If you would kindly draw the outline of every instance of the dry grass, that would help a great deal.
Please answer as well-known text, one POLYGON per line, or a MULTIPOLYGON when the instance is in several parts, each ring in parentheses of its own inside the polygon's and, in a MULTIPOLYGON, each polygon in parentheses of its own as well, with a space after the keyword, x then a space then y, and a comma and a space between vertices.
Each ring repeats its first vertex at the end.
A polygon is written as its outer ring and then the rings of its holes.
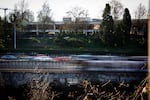
MULTIPOLYGON (((60 96, 58 95, 62 93, 59 93, 55 92, 57 91, 52 91, 52 87, 51 89, 50 84, 48 80, 48 73, 46 74, 40 75, 39 77, 33 76, 32 81, 30 85, 30 90, 28 94, 27 95, 27 99, 30 100, 52 100, 55 98, 53 97, 60 96)), ((40 73, 42 71, 38 70, 38 66, 37 68, 36 66, 34 70, 36 73, 40 73)))
MULTIPOLYGON (((81 81, 77 86, 79 88, 83 90, 78 91, 78 89, 73 89, 66 92, 63 91, 69 90, 67 89, 72 87, 70 86, 65 86, 65 89, 60 91, 54 90, 49 81, 48 80, 48 73, 46 73, 39 76, 40 77, 34 76, 32 76, 32 81, 29 85, 29 89, 27 94, 25 95, 27 96, 26 99, 29 100, 68 100, 72 99, 70 100, 146 100, 147 96, 146 93, 144 93, 142 92, 147 82, 147 77, 143 80, 142 80, 140 84, 136 85, 128 84, 124 82, 122 82, 118 84, 111 82, 111 80, 108 81, 104 83, 98 83, 95 84, 90 81, 86 80, 81 81), (129 91, 130 87, 133 90, 129 91), (63 98, 64 97, 66 98, 63 98)), ((0 75, 0 86, 4 86, 5 82, 4 81, 1 74, 0 75)), ((8 99, 11 100, 15 100, 15 97, 8 96, 8 99)), ((35 72, 39 73, 39 71, 37 67, 36 66, 35 72)))
POLYGON ((115 87, 115 86, 111 89, 110 90, 111 86, 109 89, 109 83, 111 82, 110 80, 107 82, 101 85, 92 85, 90 81, 84 80, 82 83, 82 85, 84 88, 85 93, 76 100, 140 100, 138 99, 142 100, 146 100, 144 99, 148 97, 144 97, 147 95, 144 96, 142 90, 144 87, 146 83, 147 78, 145 78, 139 85, 135 87, 135 91, 130 93, 127 90, 126 92, 126 88, 130 88, 130 85, 128 84, 124 84, 126 83, 122 82, 117 86, 119 87, 115 87), (106 90, 102 89, 104 88, 107 87, 107 89, 106 90), (123 88, 124 88, 124 90, 120 89, 123 88), (107 86, 108 84, 108 88, 107 86))

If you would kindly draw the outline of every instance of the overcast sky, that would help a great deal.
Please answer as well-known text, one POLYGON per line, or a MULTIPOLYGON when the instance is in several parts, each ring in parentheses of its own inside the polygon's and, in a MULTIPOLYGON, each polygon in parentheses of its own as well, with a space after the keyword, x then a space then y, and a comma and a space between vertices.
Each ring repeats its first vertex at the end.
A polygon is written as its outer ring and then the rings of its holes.
MULTIPOLYGON (((81 7, 83 9, 88 10, 89 16, 89 17, 94 18, 101 18, 102 12, 105 6, 105 4, 110 2, 112 0, 25 0, 28 4, 28 8, 32 11, 34 12, 35 17, 37 16, 37 12, 41 9, 42 4, 46 1, 49 3, 51 10, 52 8, 53 18, 54 20, 59 21, 65 16, 67 16, 66 12, 73 8, 74 7, 81 7)), ((134 17, 134 12, 139 4, 142 3, 146 8, 148 11, 149 4, 148 6, 149 0, 118 0, 123 4, 124 8, 128 8, 133 17, 134 17)), ((12 9, 14 8, 14 4, 18 4, 17 3, 22 0, 0 0, 0 8, 7 8, 12 9)), ((4 11, 2 10, 0 10, 0 16, 2 16, 4 15, 4 11)), ((7 12, 8 14, 8 11, 7 12)))

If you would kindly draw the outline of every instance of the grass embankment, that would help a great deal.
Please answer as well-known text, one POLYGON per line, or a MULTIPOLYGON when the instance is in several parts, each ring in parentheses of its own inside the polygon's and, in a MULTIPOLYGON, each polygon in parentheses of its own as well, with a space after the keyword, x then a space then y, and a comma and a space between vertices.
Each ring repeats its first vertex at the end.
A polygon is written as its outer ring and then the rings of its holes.
POLYGON ((27 39, 18 39, 17 42, 17 49, 0 49, 1 53, 12 52, 23 52, 27 53, 36 52, 40 53, 55 54, 104 54, 111 55, 109 54, 116 55, 147 55, 147 47, 145 46, 140 46, 135 43, 136 42, 131 41, 125 45, 123 46, 107 46, 103 44, 103 43, 98 40, 90 38, 69 38, 65 39, 51 38, 29 38, 27 39))

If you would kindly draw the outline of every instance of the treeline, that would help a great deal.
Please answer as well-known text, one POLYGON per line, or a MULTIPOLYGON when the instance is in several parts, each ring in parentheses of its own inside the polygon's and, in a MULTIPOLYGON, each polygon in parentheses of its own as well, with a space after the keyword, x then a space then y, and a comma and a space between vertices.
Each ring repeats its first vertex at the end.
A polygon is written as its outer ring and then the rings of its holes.
POLYGON ((122 19, 118 19, 118 20, 113 19, 112 15, 111 14, 111 6, 108 4, 106 4, 106 7, 104 9, 102 17, 103 17, 101 27, 100 38, 104 44, 111 46, 121 46, 128 45, 128 43, 132 40, 136 42, 139 42, 140 45, 145 45, 147 40, 147 22, 143 22, 143 20, 131 20, 131 17, 130 12, 128 8, 125 8, 123 14, 122 19), (137 32, 141 32, 141 34, 137 34, 137 32), (139 26, 142 25, 144 26, 139 26), (143 28, 140 28, 141 27, 143 28))
MULTIPOLYGON (((78 25, 82 23, 76 21, 75 21, 72 27, 70 24, 67 26, 64 25, 65 28, 70 29, 70 27, 76 32, 72 33, 70 32, 68 33, 62 32, 59 34, 57 34, 52 43, 54 45, 65 45, 73 47, 83 47, 88 46, 86 47, 102 45, 111 46, 115 47, 128 45, 132 43, 133 45, 142 46, 144 47, 147 46, 147 28, 148 30, 147 20, 144 19, 146 14, 145 8, 141 3, 139 6, 135 12, 136 12, 136 16, 137 16, 135 20, 131 19, 131 15, 129 9, 127 8, 124 9, 123 12, 119 11, 124 8, 123 7, 121 3, 119 1, 115 0, 111 0, 110 4, 106 4, 102 16, 102 23, 100 26, 100 32, 95 34, 88 34, 87 36, 87 33, 79 32, 79 28, 86 28, 87 23, 83 23, 80 25, 78 25), (122 16, 120 19, 119 15, 123 15, 122 16), (124 13, 122 14, 119 13, 124 13)), ((21 9, 19 5, 17 6, 16 4, 16 9, 14 13, 17 17, 16 20, 17 36, 24 38, 23 34, 25 33, 24 27, 26 26, 28 22, 32 22, 33 20, 33 16, 30 10, 25 7, 26 3, 24 1, 26 0, 22 0, 20 4, 24 5, 25 8, 21 9)), ((9 22, 6 20, 6 16, 3 20, 0 16, 0 48, 13 48, 13 31, 14 29, 13 22, 9 22)), ((51 10, 48 3, 44 2, 42 9, 38 12, 38 16, 39 22, 43 23, 43 30, 45 33, 45 26, 47 23, 52 22, 51 10), (48 8, 45 11, 44 8, 48 8), (46 13, 46 15, 43 14, 46 13)), ((88 14, 86 10, 79 8, 75 8, 73 9, 68 11, 67 14, 68 14, 75 17, 72 19, 75 19, 79 17, 86 17, 88 14), (81 11, 82 12, 82 16, 80 16, 81 11)), ((44 41, 41 41, 41 46, 43 42, 44 43, 45 43, 45 39, 44 41)), ((10 16, 13 14, 11 12, 10 16)), ((51 45, 51 43, 48 44, 51 45)))

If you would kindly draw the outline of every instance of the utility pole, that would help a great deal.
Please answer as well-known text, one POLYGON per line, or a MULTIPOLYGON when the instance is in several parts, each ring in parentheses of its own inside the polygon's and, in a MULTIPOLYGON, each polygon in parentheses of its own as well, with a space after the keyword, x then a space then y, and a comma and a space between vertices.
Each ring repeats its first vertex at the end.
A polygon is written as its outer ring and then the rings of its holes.
POLYGON ((6 10, 7 12, 8 8, 0 8, 2 10, 4 10, 4 27, 3 25, 4 29, 4 41, 5 43, 4 44, 6 49, 8 45, 7 34, 7 25, 6 14, 6 10))
POLYGON ((6 11, 9 9, 7 8, 0 8, 2 10, 4 10, 4 18, 6 22, 6 11))
MULTIPOLYGON (((5 20, 4 24, 4 28, 5 40, 5 47, 7 47, 7 41, 8 43, 7 38, 7 28, 6 30, 7 26, 7 24, 6 20, 7 22, 6 17, 6 11, 9 10, 15 11, 16 10, 5 8, 0 8, 2 10, 4 10, 4 22, 5 20)), ((16 15, 14 13, 13 16, 10 16, 14 18, 12 18, 13 22, 14 26, 13 24, 14 28, 14 46, 13 46, 15 50, 16 48, 16 15)))

